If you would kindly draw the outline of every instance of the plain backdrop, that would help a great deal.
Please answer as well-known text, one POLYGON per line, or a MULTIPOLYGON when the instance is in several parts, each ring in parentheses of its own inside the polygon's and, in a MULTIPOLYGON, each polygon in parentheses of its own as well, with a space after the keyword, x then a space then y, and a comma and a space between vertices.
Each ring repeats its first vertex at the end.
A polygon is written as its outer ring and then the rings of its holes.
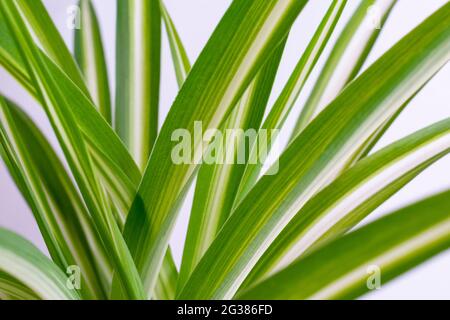
MULTIPOLYGON (((363 299, 450 299, 450 252, 447 251, 384 286, 379 290, 367 294, 363 299)), ((447 65, 421 92, 412 102, 379 143, 377 149, 432 123, 450 116, 450 66, 447 65)), ((231 1, 227 0, 166 0, 165 2, 186 47, 190 59, 194 62, 231 1)), ((399 0, 390 18, 385 26, 367 62, 366 66, 375 60, 397 41, 440 6, 447 2, 446 0, 399 0)), ((30 211, 9 176, 2 162, 0 162, 0 226, 14 230, 29 239, 45 252, 45 246, 30 211)), ((271 104, 277 96, 307 44, 331 0, 312 0, 304 10, 292 30, 271 98, 271 104)), ((450 157, 446 157, 427 170, 377 210, 364 223, 378 217, 392 210, 437 192, 450 188, 450 157)), ((56 140, 45 117, 39 107, 4 70, 0 68, 0 91, 17 102, 33 117, 55 146, 56 140)), ((94 3, 100 20, 109 69, 111 88, 114 88, 115 31, 115 0, 95 0, 94 3)), ((163 121, 178 90, 171 61, 167 40, 163 36, 160 119, 163 121)), ((77 1, 71 0, 43 0, 51 15, 71 49, 73 44, 72 33, 66 26, 68 16, 67 9, 77 1)), ((190 192, 171 241, 176 261, 179 263, 188 220, 192 193, 190 192)), ((334 34, 339 33, 348 18, 360 1, 350 0, 334 34)), ((310 82, 297 102, 296 111, 298 113, 311 88, 310 82)), ((292 116, 288 121, 287 129, 281 133, 286 137, 295 120, 292 116)), ((313 81, 317 76, 317 71, 312 76, 313 81)), ((323 57, 330 51, 328 46, 323 57)), ((317 69, 324 63, 322 58, 317 69)))

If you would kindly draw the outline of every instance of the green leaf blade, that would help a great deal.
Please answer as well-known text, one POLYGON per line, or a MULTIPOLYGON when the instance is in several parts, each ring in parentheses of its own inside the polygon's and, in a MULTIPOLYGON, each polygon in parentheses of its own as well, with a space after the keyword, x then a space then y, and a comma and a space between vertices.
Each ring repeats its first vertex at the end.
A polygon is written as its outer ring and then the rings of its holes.
MULTIPOLYGON (((79 296, 76 290, 68 290, 67 283, 68 279, 56 265, 39 251, 39 250, 26 240, 11 232, 0 228, 0 274, 5 274, 19 281, 41 299, 54 300, 78 300, 79 296)), ((6 279, 5 277, 0 277, 0 281, 6 279)))
POLYGON ((339 93, 359 72, 377 40, 382 27, 386 22, 396 3, 396 0, 363 0, 345 27, 333 48, 327 61, 320 74, 311 94, 302 110, 292 134, 292 139, 299 134, 324 107, 336 97, 339 93), (381 16, 381 26, 371 26, 369 21, 370 17, 369 13, 370 8, 377 8, 381 16))
POLYGON ((171 17, 170 16, 162 0, 160 2, 161 12, 169 42, 172 58, 174 65, 178 86, 181 88, 191 68, 191 64, 187 55, 186 51, 171 17))
POLYGON ((343 91, 337 99, 308 126, 289 146, 279 160, 279 173, 274 176, 264 176, 240 203, 202 259, 178 298, 182 299, 213 298, 232 298, 254 265, 276 237, 308 200, 334 179, 367 139, 441 68, 450 59, 450 4, 446 4, 406 36, 343 91))
MULTIPOLYGON (((130 213, 124 233, 142 276, 146 289, 150 289, 154 286, 155 276, 160 268, 170 233, 177 215, 177 210, 196 168, 195 164, 174 165, 171 158, 172 149, 171 136, 175 129, 183 128, 193 133, 194 121, 202 121, 204 129, 218 128, 256 73, 259 64, 266 60, 270 54, 285 37, 291 25, 307 1, 250 1, 240 0, 233 2, 191 71, 169 113, 153 150, 136 199, 130 213)), ((201 141, 194 141, 194 154, 199 154, 201 141)))
MULTIPOLYGON (((141 178, 139 170, 120 139, 105 120, 96 110, 95 106, 64 72, 42 52, 40 56, 48 71, 70 103, 71 109, 92 157, 97 172, 105 183, 108 190, 121 209, 121 217, 119 223, 123 225, 141 178)), ((0 41, 0 61, 6 69, 11 70, 10 66, 15 66, 12 75, 39 101, 38 96, 26 67, 14 42, 14 38, 5 23, 0 23, 0 29, 1 34, 0 41)), ((0 22, 5 22, 1 18, 0 22)))
POLYGON ((239 297, 243 299, 257 299, 262 297, 272 299, 353 299, 369 291, 368 280, 374 271, 378 269, 383 284, 438 253, 450 248, 450 221, 448 213, 450 209, 450 192, 445 192, 395 212, 339 239, 314 252, 270 278, 251 289, 239 297))
POLYGON ((116 1, 118 6, 117 25, 117 47, 116 52, 117 56, 116 89, 116 129, 141 170, 144 169, 156 138, 158 130, 158 120, 160 77, 161 33, 161 17, 159 1, 147 1, 143 0, 129 1, 120 1, 116 1))
POLYGON ((61 89, 54 81, 32 40, 25 24, 15 4, 8 2, 1 2, 0 8, 7 21, 33 81, 36 86, 36 90, 62 148, 87 207, 90 212, 103 243, 110 253, 114 267, 127 294, 131 297, 139 299, 143 297, 142 285, 127 247, 107 201, 106 195, 93 171, 92 161, 88 153, 77 124, 75 120, 66 96, 61 93, 61 89))
MULTIPOLYGON (((330 6, 307 47, 305 51, 301 57, 278 98, 264 122, 261 129, 264 131, 273 130, 280 130, 288 117, 304 86, 315 66, 331 36, 348 1, 338 1, 334 0, 330 6)), ((237 204, 242 200, 254 184, 258 179, 263 166, 263 161, 259 161, 255 164, 248 164, 245 170, 244 176, 238 190, 239 198, 235 200, 237 204)), ((251 150, 252 154, 250 157, 257 157, 256 153, 261 152, 260 135, 251 150)), ((272 145, 275 141, 277 137, 269 137, 269 146, 261 146, 266 148, 266 154, 270 151, 272 145)))
POLYGON ((362 160, 352 168, 345 172, 328 186, 309 201, 296 215, 283 230, 258 262, 242 287, 248 286, 286 267, 318 246, 342 235, 355 226, 370 213, 432 164, 450 152, 450 120, 447 119, 415 133, 397 142, 362 160))
POLYGON ((69 176, 48 142, 39 130, 25 114, 17 107, 0 97, 0 135, 2 154, 15 181, 32 210, 53 260, 63 270, 72 265, 78 265, 83 271, 82 278, 86 283, 81 292, 83 296, 89 299, 101 299, 106 297, 112 276, 112 271, 106 253, 96 232, 91 225, 90 216, 86 209, 69 176))
POLYGON ((88 91, 80 71, 73 57, 56 27, 53 22, 41 0, 30 1, 24 0, 18 0, 17 4, 43 48, 48 55, 76 84, 87 96, 89 91, 88 91))
POLYGON ((81 0, 79 4, 80 8, 81 24, 79 29, 75 29, 75 57, 83 75, 94 103, 107 122, 111 124, 111 100, 108 79, 108 74, 100 29, 96 14, 93 6, 90 0, 81 0))
POLYGON ((0 272, 0 300, 39 300, 39 298, 33 291, 18 280, 3 272, 0 272))
POLYGON ((181 289, 198 262, 216 236, 220 229, 231 213, 248 157, 247 144, 251 137, 247 139, 246 134, 256 133, 260 126, 271 91, 286 42, 284 41, 275 52, 247 89, 225 123, 222 131, 225 136, 227 131, 234 135, 233 141, 222 141, 219 152, 224 155, 224 161, 213 161, 218 163, 204 163, 199 170, 195 192, 180 271, 180 276, 177 288, 181 289), (245 157, 241 154, 245 149, 245 157), (230 158, 232 163, 228 163, 230 158))

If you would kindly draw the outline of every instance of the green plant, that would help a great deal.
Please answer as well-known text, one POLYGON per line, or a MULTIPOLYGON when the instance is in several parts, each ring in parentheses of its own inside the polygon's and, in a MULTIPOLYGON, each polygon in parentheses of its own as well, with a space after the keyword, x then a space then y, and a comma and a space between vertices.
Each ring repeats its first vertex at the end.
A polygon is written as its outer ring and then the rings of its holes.
MULTIPOLYGON (((0 97, 0 153, 10 173, 33 212, 51 256, 51 261, 23 238, 0 228, 0 298, 15 299, 202 299, 355 298, 367 291, 367 267, 380 267, 384 283, 450 246, 450 192, 445 192, 407 207, 353 232, 355 226, 411 180, 450 151, 450 119, 445 119, 371 154, 372 148, 411 100, 450 59, 450 3, 445 4, 358 76, 380 30, 367 31, 355 46, 350 44, 364 27, 366 12, 377 0, 363 0, 338 39, 299 118, 290 142, 278 159, 279 172, 264 176, 262 164, 248 161, 258 151, 263 131, 281 128, 329 40, 345 6, 345 0, 334 0, 273 107, 267 108, 269 96, 291 26, 308 2, 304 0, 234 0, 191 69, 190 64, 174 25, 162 1, 118 0, 116 108, 112 108, 102 41, 94 9, 88 0, 80 0, 81 28, 76 31, 75 59, 71 55, 40 0, 0 0, 0 64, 41 104, 53 128, 68 165, 67 170, 42 133, 18 105, 0 97), (244 164, 174 163, 172 133, 180 128, 192 133, 199 120, 205 129, 255 129, 259 134, 248 148, 244 164), (180 91, 159 131, 158 117, 161 37, 162 22, 166 28, 180 91), (196 175, 195 194, 180 271, 174 264, 168 242, 182 202, 196 175), (68 283, 66 271, 75 265, 81 272, 81 287, 75 290, 68 283)), ((382 23, 386 20, 395 4, 394 0, 383 2, 382 23)), ((209 143, 196 139, 191 144, 194 155, 209 143)), ((271 151, 275 137, 271 136, 263 151, 271 151)), ((227 145, 223 151, 236 157, 236 149, 227 145)))

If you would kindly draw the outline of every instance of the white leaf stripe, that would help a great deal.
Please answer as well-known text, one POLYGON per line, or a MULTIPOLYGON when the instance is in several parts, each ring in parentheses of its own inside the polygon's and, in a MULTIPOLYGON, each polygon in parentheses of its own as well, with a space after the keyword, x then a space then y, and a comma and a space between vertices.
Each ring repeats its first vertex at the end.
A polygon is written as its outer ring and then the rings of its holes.
POLYGON ((143 296, 141 284, 127 247, 116 223, 111 209, 107 203, 106 196, 93 171, 92 163, 81 135, 72 113, 69 103, 54 80, 50 75, 36 48, 32 43, 31 37, 14 3, 6 2, 1 2, 0 7, 14 37, 33 80, 42 103, 65 155, 89 211, 105 247, 110 253, 116 272, 120 277, 121 283, 128 294, 132 297, 138 298, 143 296))
POLYGON ((55 300, 80 299, 76 290, 69 290, 66 285, 67 277, 46 257, 41 253, 30 243, 22 238, 11 232, 0 228, 0 272, 3 272, 16 279, 26 286, 42 299, 55 300))
POLYGON ((312 252, 288 267, 253 287, 239 296, 240 299, 258 299, 263 296, 269 299, 353 299, 368 291, 367 281, 369 276, 368 267, 376 266, 380 273, 382 285, 390 280, 436 254, 450 247, 450 221, 448 213, 450 209, 450 192, 447 191, 399 210, 365 226, 343 237, 339 238, 312 252))
MULTIPOLYGON (((299 60, 295 68, 274 105, 271 109, 260 129, 264 131, 276 129, 281 129, 299 96, 314 67, 321 55, 348 1, 338 0, 334 0, 317 29, 304 53, 299 60)), ((240 202, 254 185, 259 177, 263 165, 259 163, 257 164, 247 164, 243 178, 239 187, 238 196, 236 200, 235 206, 240 202)), ((255 141, 250 151, 252 154, 250 158, 255 157, 261 147, 259 141, 255 141)), ((269 139, 269 146, 263 146, 269 152, 274 139, 273 137, 269 139)))
MULTIPOLYGON (((80 90, 45 54, 41 53, 40 56, 47 68, 49 73, 55 78, 62 91, 71 103, 71 111, 73 111, 91 155, 95 158, 94 164, 98 173, 103 174, 102 178, 108 183, 108 189, 115 199, 121 200, 126 195, 130 198, 134 196, 141 177, 139 170, 124 146, 118 137, 95 109, 95 107, 80 90)), ((0 22, 0 31, 4 32, 0 38, 1 49, 0 52, 6 52, 5 58, 8 64, 19 65, 21 71, 20 75, 13 74, 18 80, 27 79, 22 83, 36 99, 39 99, 31 81, 20 58, 20 54, 16 52, 15 46, 11 46, 12 39, 9 31, 0 22)), ((121 213, 124 218, 127 215, 132 199, 129 199, 127 203, 120 203, 120 208, 125 208, 121 213)))
POLYGON ((44 51, 84 93, 88 96, 89 92, 86 86, 80 71, 73 57, 50 17, 41 0, 27 1, 29 0, 16 0, 17 6, 25 19, 31 27, 31 29, 41 45, 44 51))
POLYGON ((338 98, 307 127, 289 146, 279 160, 279 173, 274 176, 264 176, 237 207, 194 271, 179 298, 231 298, 255 264, 270 244, 304 204, 318 191, 333 180, 364 142, 388 119, 447 62, 450 56, 450 4, 446 4, 398 43, 344 90, 338 98), (251 229, 244 227, 252 225, 251 229))
POLYGON ((450 120, 444 120, 403 139, 387 147, 362 161, 353 168, 346 172, 307 203, 296 215, 267 250, 246 281, 245 287, 261 278, 266 277, 276 272, 294 262, 320 240, 321 243, 341 235, 354 226, 377 206, 410 181, 432 163, 446 155, 450 150, 450 120))
MULTIPOLYGON (((177 290, 181 290, 191 272, 209 246, 232 211, 232 206, 238 193, 237 188, 245 168, 245 164, 203 164, 199 170, 195 192, 186 239, 177 290)), ((250 129, 257 130, 260 126, 271 91, 286 42, 284 41, 260 71, 243 95, 223 126, 222 133, 226 130, 241 130, 245 132, 250 129)), ((239 145, 245 147, 245 137, 241 140, 222 147, 221 153, 225 154, 228 159, 235 159, 238 155, 239 145)))
POLYGON ((94 8, 90 0, 81 0, 79 3, 81 24, 80 29, 75 29, 75 58, 81 70, 94 103, 107 122, 111 124, 111 99, 110 95, 107 69, 99 25, 94 8))
POLYGON ((363 0, 354 13, 339 37, 330 54, 307 101, 302 109, 292 134, 292 139, 302 131, 312 119, 332 101, 342 90, 359 72, 375 43, 380 33, 382 27, 388 18, 397 1, 395 0, 363 0), (380 29, 372 25, 370 19, 375 18, 370 15, 369 8, 375 8, 380 15, 381 21, 380 29))
POLYGON ((4 149, 3 157, 10 160, 7 164, 12 172, 16 183, 32 210, 54 261, 63 269, 71 265, 78 265, 84 270, 83 278, 88 283, 83 287, 82 294, 87 298, 105 298, 112 272, 105 252, 96 232, 90 223, 91 218, 63 166, 45 138, 27 116, 20 109, 9 102, 5 101, 0 97, 0 139, 4 149))
POLYGON ((161 14, 165 25, 166 31, 168 38, 175 70, 176 74, 177 81, 180 88, 183 84, 191 68, 191 65, 188 58, 184 47, 182 43, 178 33, 172 20, 162 0, 160 2, 161 10, 161 14))
POLYGON ((125 1, 118 0, 118 5, 116 53, 117 57, 116 88, 116 129, 125 144, 141 170, 144 170, 158 131, 158 121, 160 74, 161 26, 161 14, 158 0, 152 1, 141 0, 125 1))
MULTIPOLYGON (((128 217, 124 233, 144 282, 144 287, 150 290, 154 287, 156 275, 159 271, 180 204, 196 169, 196 165, 176 165, 172 163, 170 137, 175 129, 184 128, 193 133, 194 121, 202 121, 204 129, 220 127, 235 104, 258 70, 260 64, 265 62, 278 45, 285 37, 291 25, 307 1, 290 0, 286 1, 254 1, 238 0, 233 2, 219 25, 203 50, 180 91, 166 119, 154 147, 135 201, 128 217)), ((200 141, 194 141, 193 154, 198 155, 200 148, 200 141)))
POLYGON ((449 243, 450 235, 450 218, 448 220, 428 230, 424 230, 423 232, 391 249, 385 251, 380 255, 367 262, 362 266, 353 270, 349 270, 348 274, 336 280, 312 295, 307 299, 332 299, 337 298, 344 293, 346 288, 351 287, 355 282, 359 282, 363 279, 367 278, 367 266, 374 265, 380 266, 385 272, 391 268, 394 267, 398 260, 407 259, 409 255, 416 254, 425 248, 430 249, 427 247, 443 242, 443 239, 449 243))

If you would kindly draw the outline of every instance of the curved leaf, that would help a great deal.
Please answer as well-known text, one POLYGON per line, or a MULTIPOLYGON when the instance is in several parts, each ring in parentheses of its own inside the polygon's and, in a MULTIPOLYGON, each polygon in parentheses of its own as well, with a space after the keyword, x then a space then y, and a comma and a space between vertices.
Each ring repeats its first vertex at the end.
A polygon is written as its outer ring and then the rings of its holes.
POLYGON ((110 255, 113 266, 127 295, 138 299, 143 297, 142 286, 133 261, 114 217, 112 209, 107 201, 106 194, 99 181, 94 174, 92 162, 72 112, 66 95, 61 92, 61 88, 53 79, 35 46, 14 2, 0 2, 0 8, 6 20, 33 81, 35 84, 39 99, 44 108, 62 148, 84 200, 103 243, 110 255))
POLYGON ((178 284, 178 289, 182 288, 189 276, 204 253, 209 246, 232 211, 232 206, 237 195, 238 187, 249 156, 247 151, 248 141, 252 138, 246 136, 251 129, 255 134, 260 126, 271 91, 286 42, 284 41, 255 78, 225 123, 222 132, 226 135, 227 130, 230 130, 232 139, 226 141, 226 145, 221 145, 217 153, 222 153, 225 159, 224 163, 204 163, 199 170, 188 228, 180 271, 180 276, 178 284), (241 154, 245 150, 245 157, 241 154))
MULTIPOLYGON (((95 109, 95 107, 67 75, 44 54, 39 54, 48 72, 58 85, 70 104, 71 109, 92 157, 96 172, 100 175, 108 190, 120 213, 118 223, 123 226, 127 215, 141 178, 139 170, 119 138, 99 113, 95 109)), ((5 23, 5 19, 0 19, 0 61, 7 70, 39 101, 39 98, 23 61, 9 29, 5 23)))
POLYGON ((175 26, 163 2, 164 1, 160 1, 161 15, 163 19, 170 46, 172 58, 174 65, 178 86, 181 88, 191 68, 190 62, 175 26))
POLYGON ((244 286, 249 285, 276 272, 292 263, 305 253, 320 244, 342 235, 355 226, 364 218, 429 166, 450 152, 450 118, 415 133, 397 142, 362 160, 310 200, 296 215, 283 230, 258 262, 247 279, 244 286))
MULTIPOLYGON (((277 1, 258 0, 252 1, 238 0, 233 2, 211 37, 190 73, 168 115, 155 145, 136 198, 128 217, 124 233, 147 290, 152 291, 157 273, 160 268, 178 209, 197 166, 195 163, 177 165, 173 163, 171 156, 173 145, 171 138, 174 131, 181 128, 193 133, 195 121, 201 121, 204 129, 217 128, 225 121, 227 116, 259 69, 259 65, 264 62, 284 38, 292 24, 306 2, 297 0, 277 1)), ((201 154, 202 136, 193 141, 193 154, 197 156, 201 154)))
POLYGON ((0 300, 38 300, 39 298, 34 292, 27 287, 22 284, 21 282, 5 273, 0 272, 0 300))
POLYGON ((41 0, 27 1, 29 0, 15 0, 24 17, 33 30, 34 34, 39 41, 44 51, 75 83, 87 96, 89 92, 79 69, 73 57, 56 27, 50 17, 41 0))
MULTIPOLYGON (((96 111, 93 104, 89 101, 66 75, 50 60, 44 54, 40 54, 42 59, 48 68, 48 71, 58 84, 71 104, 71 108, 82 132, 97 173, 101 176, 102 181, 107 188, 111 199, 119 210, 118 215, 116 216, 119 227, 123 226, 141 177, 139 170, 123 145, 117 136, 96 111)), ((0 62, 5 67, 14 66, 15 73, 13 74, 30 93, 36 96, 36 93, 15 45, 10 33, 2 18, 0 20, 0 62)))
POLYGON ((80 294, 89 299, 106 297, 112 276, 112 271, 106 254, 96 232, 91 225, 91 218, 63 166, 48 142, 39 130, 27 116, 17 107, 0 97, 0 146, 2 155, 17 185, 30 206, 34 214, 53 261, 63 270, 72 265, 78 265, 83 271, 82 277, 86 284, 80 294))
MULTIPOLYGON (((7 275, 9 279, 15 279, 25 286, 41 299, 52 300, 67 300, 80 299, 76 291, 68 289, 67 284, 68 279, 56 265, 46 257, 28 241, 11 232, 4 229, 0 228, 0 274, 7 275)), ((5 277, 0 276, 0 279, 5 279, 5 277)))
POLYGON ((438 253, 450 247, 450 192, 445 192, 417 203, 393 213, 339 239, 314 252, 268 279, 257 285, 239 297, 241 299, 305 299, 350 299, 355 298, 368 291, 372 275, 379 276, 383 285, 392 279, 438 253))
POLYGON ((339 37, 330 54, 307 101, 302 110, 292 134, 292 138, 299 134, 324 107, 331 102, 348 83, 357 76, 373 47, 384 25, 397 1, 395 0, 363 0, 352 16, 339 37), (381 16, 380 26, 371 25, 371 17, 369 9, 376 8, 381 16))
POLYGON ((236 208, 200 262, 178 298, 183 299, 214 298, 212 299, 231 298, 270 244, 308 200, 335 178, 346 164, 375 131, 402 107, 404 103, 450 59, 450 4, 449 2, 406 36, 345 89, 289 146, 279 160, 279 171, 277 175, 262 177, 254 187, 236 208))
MULTIPOLYGON (((328 10, 316 31, 304 53, 300 59, 286 84, 263 124, 261 128, 265 132, 269 132, 274 129, 281 129, 303 88, 312 71, 321 55, 343 11, 347 1, 338 0, 334 0, 331 4, 328 10)), ((238 193, 239 197, 236 200, 236 205, 243 198, 253 186, 257 180, 263 165, 263 161, 259 161, 255 164, 248 164, 245 171, 238 193)), ((250 158, 259 157, 255 154, 261 153, 261 148, 266 148, 265 154, 268 154, 271 148, 271 145, 277 137, 264 138, 269 141, 269 146, 260 143, 260 134, 258 137, 250 151, 251 153, 250 158)))

